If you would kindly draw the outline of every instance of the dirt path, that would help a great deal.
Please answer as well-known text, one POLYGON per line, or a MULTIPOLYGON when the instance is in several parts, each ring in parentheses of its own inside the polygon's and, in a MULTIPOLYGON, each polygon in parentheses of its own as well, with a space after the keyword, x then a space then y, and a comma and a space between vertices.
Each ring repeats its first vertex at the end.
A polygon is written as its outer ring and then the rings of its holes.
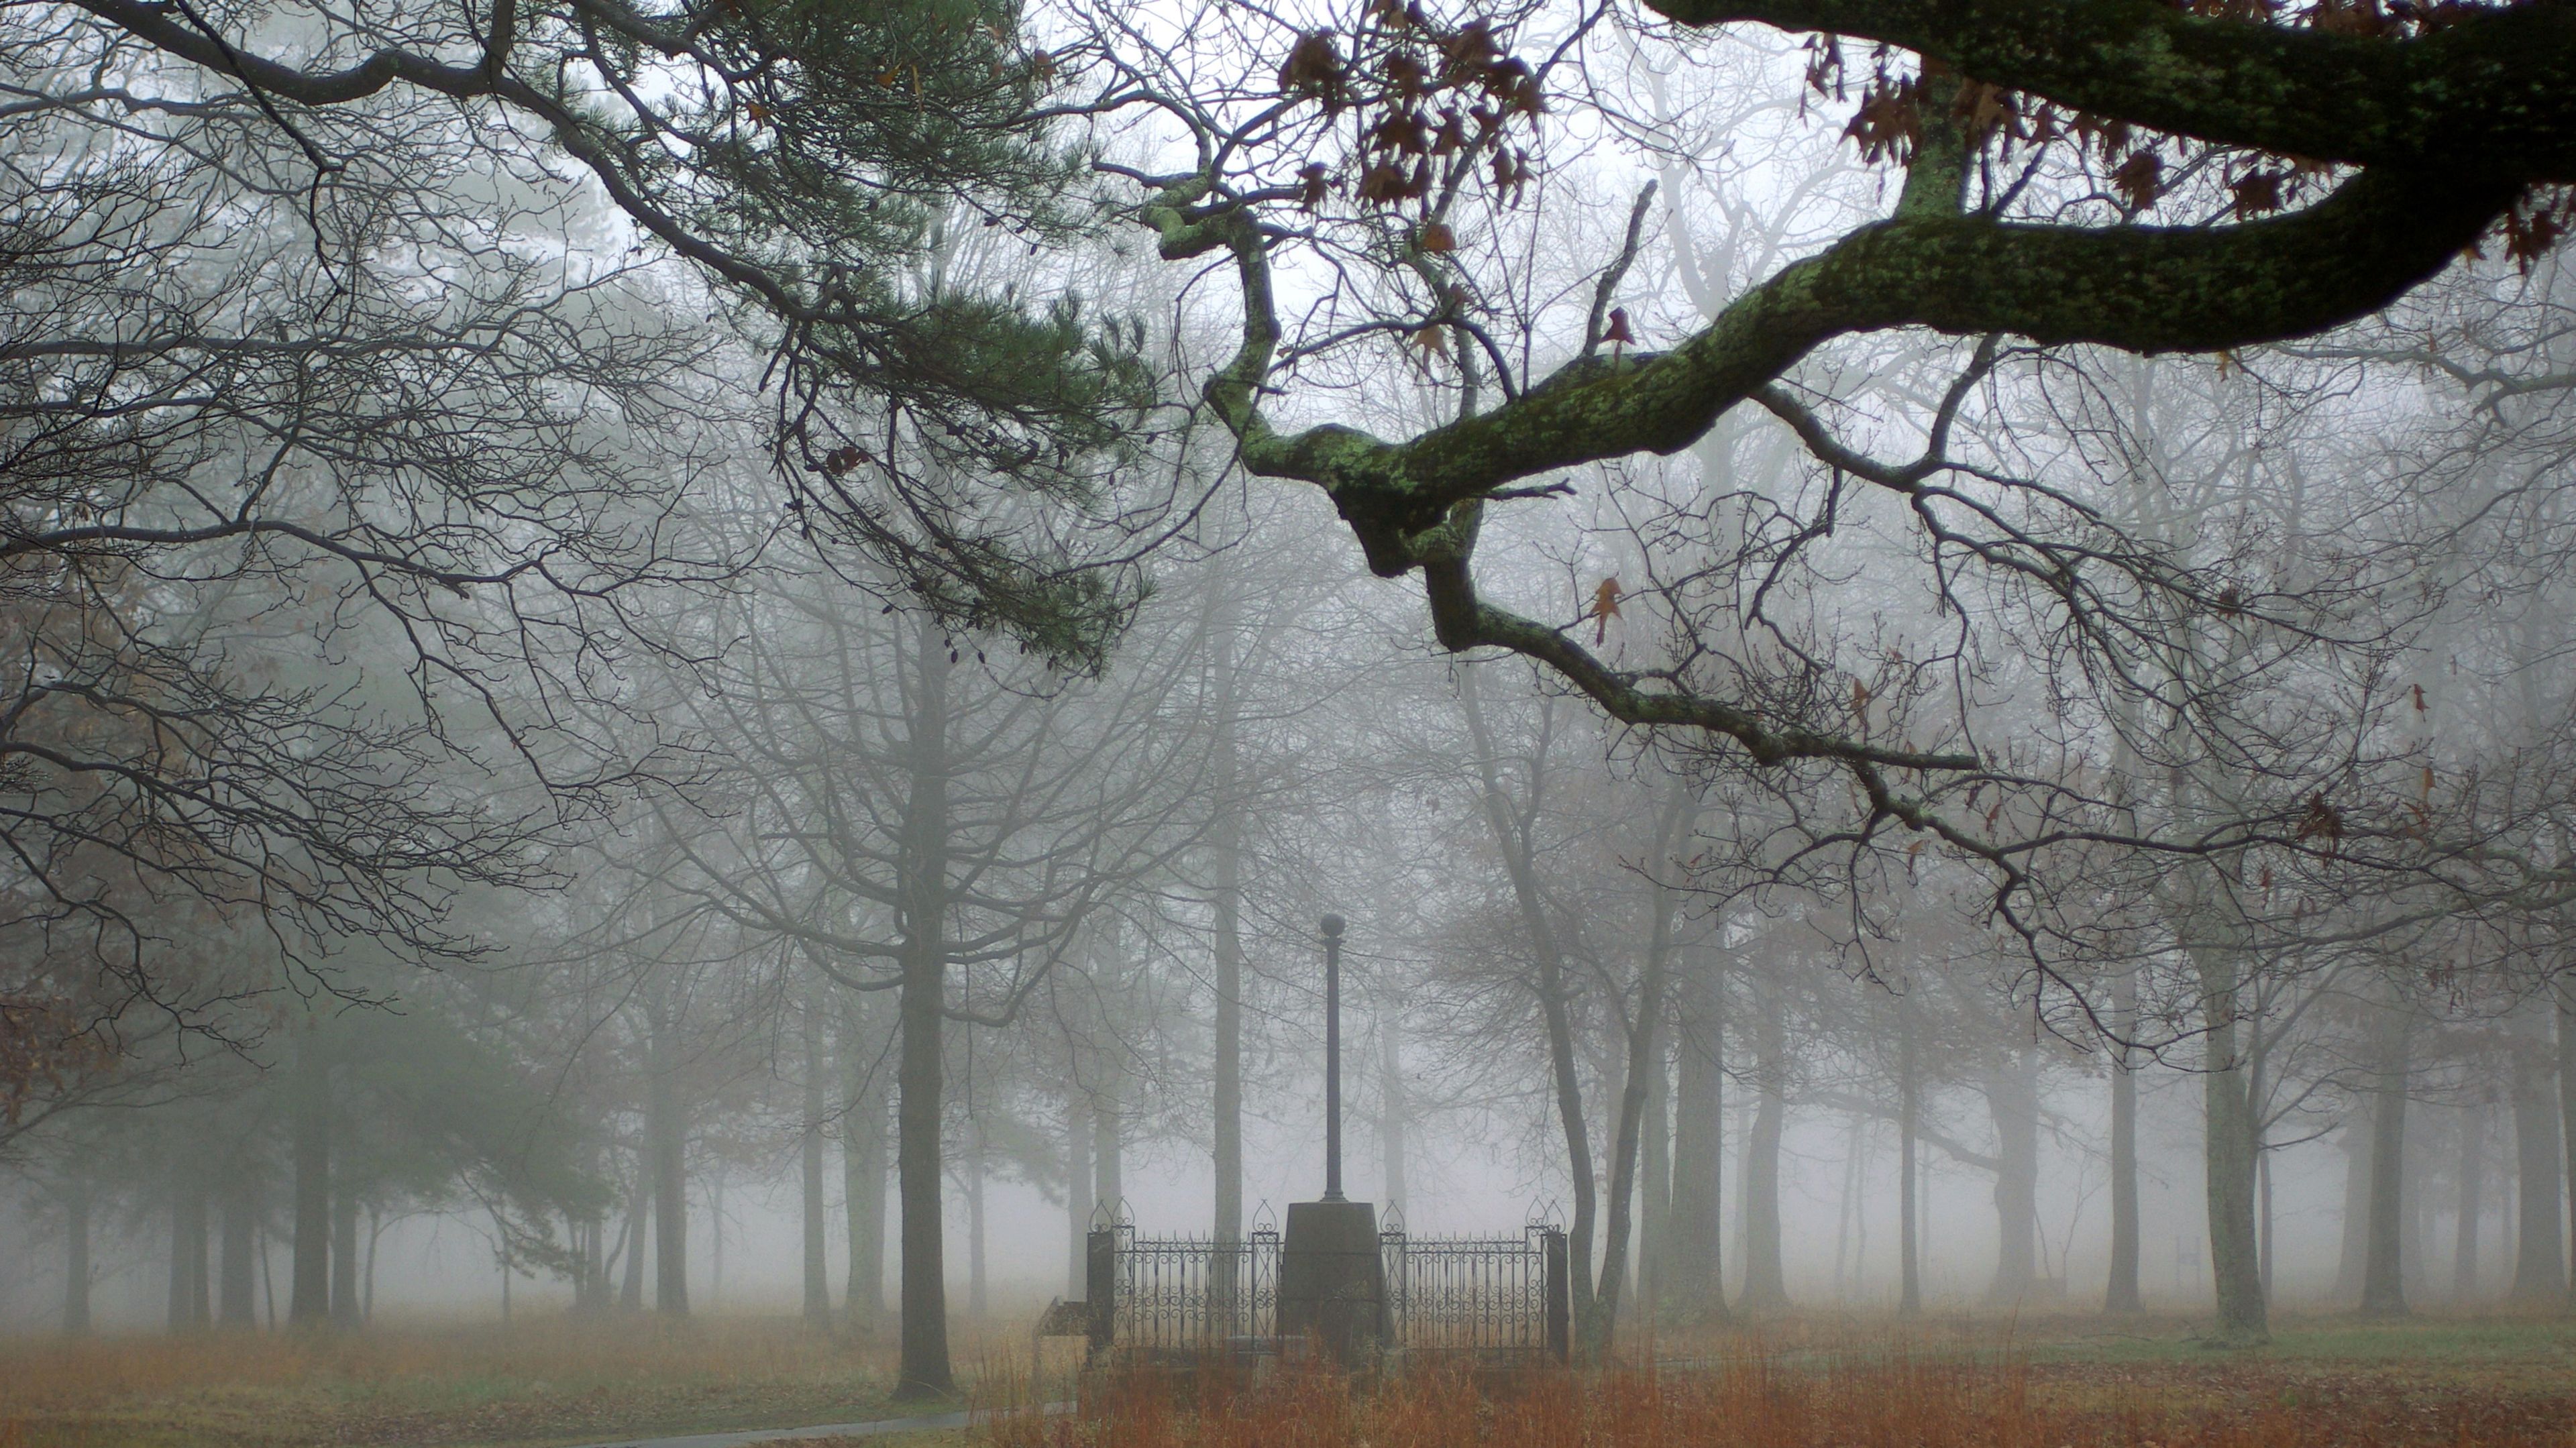
MULTIPOLYGON (((868 1422, 813 1425, 790 1428, 751 1429, 662 1437, 624 1439, 589 1445, 583 1448, 750 1448, 754 1445, 810 1440, 860 1438, 908 1432, 961 1428, 990 1420, 1000 1410, 985 1409, 887 1419, 868 1422)), ((1049 1403, 1038 1411, 1051 1414, 1071 1411, 1071 1403, 1049 1403)))

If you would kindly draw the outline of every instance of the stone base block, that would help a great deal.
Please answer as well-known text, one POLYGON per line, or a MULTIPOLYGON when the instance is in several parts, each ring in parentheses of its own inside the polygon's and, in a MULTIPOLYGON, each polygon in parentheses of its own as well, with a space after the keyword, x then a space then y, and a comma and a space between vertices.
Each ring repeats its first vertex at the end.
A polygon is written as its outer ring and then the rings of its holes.
POLYGON ((1278 1333, 1290 1341, 1313 1338, 1334 1361, 1354 1367, 1374 1358, 1387 1332, 1387 1304, 1376 1214, 1371 1203, 1318 1201, 1289 1204, 1281 1248, 1277 1310, 1278 1333))

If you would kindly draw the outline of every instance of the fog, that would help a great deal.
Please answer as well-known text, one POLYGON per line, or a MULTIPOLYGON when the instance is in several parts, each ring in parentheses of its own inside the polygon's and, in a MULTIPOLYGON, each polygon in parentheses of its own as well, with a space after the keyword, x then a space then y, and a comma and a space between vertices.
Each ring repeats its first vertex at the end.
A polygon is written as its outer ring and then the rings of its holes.
POLYGON ((0 401, 9 512, 0 568, 0 1327, 12 1332, 364 1331, 370 1323, 763 1314, 898 1348, 905 1392, 952 1391, 951 1318, 999 1340, 1081 1294, 1092 1227, 1237 1244, 1325 1190, 1325 919, 1338 918, 1349 1192, 1418 1237, 1564 1231, 1582 1353, 1792 1314, 2187 1315, 2216 1342, 2261 1343, 2272 1308, 2393 1312, 2564 1301, 2576 1135, 2576 607, 2566 195, 2521 169, 2495 198, 2394 194, 2378 162, 2131 121, 1760 25, 1711 30, 1579 6, 1068 4, 950 16, 937 5, 798 9, 794 36, 706 12, 630 56, 586 41, 587 9, 460 23, 335 6, 216 13, 244 50, 107 8, 12 13, 0 401), (359 95, 333 71, 380 41, 436 56, 359 95))
MULTIPOLYGON (((1926 1305, 1941 1313, 2045 1313, 2096 1308, 2109 1260, 2105 1088, 2099 1063, 2070 1058, 2043 1098, 2038 1281, 2018 1300, 1993 1296, 1998 1224, 1992 1175, 1927 1151, 1919 1206, 1926 1305)), ((1898 1302, 1893 1126, 1793 1104, 1781 1148, 1782 1247, 1789 1296, 1798 1308, 1887 1313, 1898 1302)), ((1567 1188, 1540 1121, 1479 1106, 1419 1111, 1404 1123, 1402 1214, 1414 1231, 1509 1232, 1534 1219, 1562 1221, 1567 1188)), ((770 1156, 711 1165, 692 1183, 691 1304, 701 1312, 784 1316, 799 1310, 801 1234, 794 1163, 772 1142, 770 1156)), ((2173 1071, 2143 1083, 2140 1127, 2141 1288, 2157 1311, 2205 1311, 2210 1296, 2195 1080, 2173 1071)), ((948 1193, 949 1298, 961 1310, 974 1300, 972 1258, 984 1258, 989 1311, 1007 1321, 1080 1291, 1078 1247, 1060 1188, 998 1173, 988 1184, 980 1249, 962 1191, 948 1193)), ((365 1247, 382 1314, 398 1322, 489 1321, 505 1312, 494 1234, 466 1213, 433 1211, 391 1222, 365 1247)), ((2271 1162, 2277 1300, 2293 1308, 2336 1309, 2351 1285, 2338 1282, 2346 1202, 2344 1143, 2331 1133, 2276 1151, 2271 1162)), ((1317 1192, 1323 1151, 1320 1078, 1286 1060, 1271 1105, 1248 1126, 1246 1196, 1266 1217, 1317 1192)), ((2484 1305, 2510 1291, 2516 1229, 2509 1178, 2488 1188, 2478 1271, 2465 1295, 2457 1292, 2456 1184, 2418 1216, 2407 1270, 2424 1304, 2484 1305)), ((92 1320, 98 1330, 155 1331, 166 1325, 169 1245, 164 1224, 136 1214, 94 1225, 92 1320)), ((1205 1234, 1214 1199, 1204 1146, 1192 1140, 1140 1138, 1124 1144, 1127 1215, 1147 1233, 1205 1234)), ((63 1296, 58 1223, 20 1202, 2 1306, 18 1331, 54 1326, 63 1296)), ((1389 1202, 1381 1083, 1372 1064, 1356 1073, 1349 1173, 1353 1196, 1389 1202)), ((514 1273, 509 1311, 573 1311, 577 1294, 556 1276, 514 1273)), ((2427 1137, 2497 1126, 2489 1109, 2428 1114, 2427 1137)), ((1743 1201, 1727 1204, 1728 1281, 1743 1279, 1743 1201)), ((1281 1020, 1279 1050, 1292 1058, 1320 1051, 1315 1031, 1281 1020)), ((845 1234, 826 1235, 827 1272, 836 1289, 848 1278, 845 1234)), ((1974 1135, 1980 1107, 1955 1100, 1940 1127, 1974 1135)), ((1722 1127, 1727 1142, 1742 1143, 1753 1112, 1736 1106, 1722 1127)), ((286 1264, 273 1260, 261 1284, 263 1318, 286 1264)), ((824 1207, 837 1221, 848 1206, 837 1182, 824 1207)), ((1836 990, 1859 992, 1878 987, 1835 980, 1836 990)))

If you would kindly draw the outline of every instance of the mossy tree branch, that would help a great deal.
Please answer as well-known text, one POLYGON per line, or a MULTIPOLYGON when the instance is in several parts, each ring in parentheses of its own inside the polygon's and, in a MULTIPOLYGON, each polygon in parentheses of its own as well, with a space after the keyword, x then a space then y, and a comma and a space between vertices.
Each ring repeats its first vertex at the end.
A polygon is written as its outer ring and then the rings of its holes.
MULTIPOLYGON (((1524 477, 1641 452, 1670 453, 1692 444, 1715 420, 1825 341, 1846 334, 1919 326, 1957 335, 2014 334, 2046 344, 2090 342, 2141 352, 2222 350, 2315 333, 2379 309, 2467 247, 2514 197, 2515 186, 2473 178, 2372 171, 2356 175, 2316 207, 2232 227, 2056 227, 1927 210, 1868 225, 1747 292, 1682 346, 1614 368, 1594 359, 1532 388, 1514 402, 1395 443, 1337 424, 1276 436, 1260 420, 1242 355, 1220 375, 1247 468, 1260 475, 1308 481, 1326 489, 1382 574, 1397 576, 1418 564, 1404 537, 1439 523, 1449 507, 1524 477)), ((1275 343, 1276 320, 1259 322, 1275 343)))
POLYGON ((2439 28, 2407 39, 2205 16, 2156 0, 1645 0, 1652 9, 1685 26, 1756 22, 1790 30, 1821 31, 1887 43, 1939 61, 1984 82, 2032 93, 2066 106, 2205 141, 2361 166, 2438 167, 2522 180, 2576 181, 2576 10, 2545 3, 2468 9, 2448 15, 2439 28))
MULTIPOLYGON (((2096 342, 2139 351, 2214 350, 2311 333, 2372 312, 2446 263, 2512 201, 2515 187, 2487 180, 2372 170, 2354 176, 2322 203, 2295 214, 2229 227, 2048 227, 1961 214, 1955 203, 1959 157, 1935 147, 1925 167, 1941 173, 1914 187, 1894 218, 1865 227, 1749 291, 1681 347, 1617 364, 1586 357, 1505 405, 1397 443, 1330 423, 1289 435, 1274 432, 1259 406, 1264 376, 1281 334, 1272 306, 1267 240, 1247 209, 1202 204, 1204 177, 1173 185, 1145 211, 1169 258, 1232 250, 1246 301, 1243 344, 1203 389, 1254 474, 1316 483, 1332 498, 1378 574, 1394 577, 1421 567, 1438 639, 1448 649, 1505 648, 1561 674, 1616 719, 1647 727, 1694 727, 1735 740, 1759 761, 1822 757, 1876 769, 1975 770, 1975 756, 1890 750, 1836 734, 1772 726, 1735 704, 1615 672, 1562 630, 1497 608, 1476 596, 1470 565, 1481 501, 1513 481, 1584 463, 1689 446, 1725 411, 1761 390, 1822 341, 1844 334, 1919 325, 1961 335, 2019 334, 2045 343, 2096 342)), ((1873 777, 1869 791, 1883 811, 1904 819, 1919 812, 1873 777)))

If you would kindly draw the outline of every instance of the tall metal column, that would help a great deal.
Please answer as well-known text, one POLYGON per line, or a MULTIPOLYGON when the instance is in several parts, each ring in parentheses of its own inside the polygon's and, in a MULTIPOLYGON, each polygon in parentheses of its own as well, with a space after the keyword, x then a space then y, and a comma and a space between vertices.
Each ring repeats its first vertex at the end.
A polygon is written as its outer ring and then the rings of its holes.
POLYGON ((1326 1183, 1322 1201, 1343 1202, 1342 1141, 1339 953, 1345 922, 1338 914, 1325 914, 1320 921, 1326 952, 1326 1183))
POLYGON ((1320 920, 1326 955, 1326 1186, 1321 1200, 1290 1203, 1281 1250, 1276 1313, 1278 1335, 1290 1341, 1315 1340, 1333 1362, 1350 1367, 1374 1356, 1386 1335, 1386 1291, 1381 1236, 1372 1204, 1345 1199, 1342 1176, 1341 1044, 1339 951, 1346 922, 1338 915, 1326 914, 1320 920))

